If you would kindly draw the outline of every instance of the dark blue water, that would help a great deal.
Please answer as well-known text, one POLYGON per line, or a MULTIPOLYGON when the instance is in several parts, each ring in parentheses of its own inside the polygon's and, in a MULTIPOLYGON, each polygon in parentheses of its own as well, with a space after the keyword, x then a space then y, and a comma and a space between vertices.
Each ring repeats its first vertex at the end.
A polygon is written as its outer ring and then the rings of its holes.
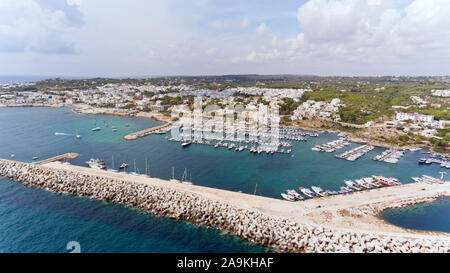
MULTIPOLYGON (((384 150, 377 148, 354 163, 335 158, 334 154, 350 149, 356 144, 331 154, 312 151, 312 146, 338 139, 335 133, 325 133, 317 138, 310 138, 308 142, 294 142, 292 155, 254 155, 247 151, 241 152, 207 146, 193 145, 183 149, 179 143, 166 141, 166 135, 153 135, 129 142, 122 140, 123 136, 131 132, 161 124, 146 118, 128 118, 115 116, 81 115, 73 113, 70 109, 50 108, 0 108, 0 158, 7 158, 14 153, 17 160, 30 162, 35 155, 41 159, 69 152, 76 152, 83 155, 71 163, 85 166, 86 160, 92 157, 102 157, 111 168, 113 156, 116 167, 123 162, 127 162, 133 170, 135 161, 137 171, 144 173, 146 159, 151 177, 170 178, 174 166, 176 178, 180 178, 186 167, 194 184, 250 193, 258 186, 257 192, 265 196, 279 198, 281 192, 289 188, 317 185, 325 189, 337 189, 343 185, 343 180, 376 174, 396 177, 406 183, 411 182, 410 177, 424 174, 438 176, 441 169, 438 165, 426 166, 417 166, 417 159, 421 157, 420 152, 408 152, 398 165, 372 161, 372 157, 384 150), (100 132, 91 132, 92 127, 103 127, 100 132), (80 140, 74 137, 76 130, 83 136, 80 140), (55 136, 55 132, 67 133, 65 136, 55 136), (116 126, 119 132, 112 132, 111 126, 116 126)), ((263 251, 260 247, 251 246, 233 237, 225 237, 216 232, 197 228, 182 222, 176 222, 165 219, 151 217, 126 208, 70 196, 59 196, 35 189, 27 189, 12 182, 0 183, 0 190, 3 194, 0 203, 0 234, 5 234, 3 228, 10 232, 21 231, 8 237, 1 235, 0 251, 58 251, 67 242, 73 240, 84 240, 84 250, 96 252, 123 251, 152 251, 156 252, 175 251, 183 252, 192 251, 214 252, 219 251, 263 251), (151 232, 159 229, 167 231, 155 234, 151 232), (25 203, 15 200, 34 200, 25 203), (174 233, 166 232, 173 229, 180 231, 174 233), (214 247, 208 247, 209 240, 214 247), (26 242, 30 239, 30 247, 26 242)))
POLYGON ((403 208, 386 210, 382 213, 382 217, 387 221, 393 224, 406 228, 420 230, 426 230, 446 232, 450 232, 450 198, 439 198, 438 200, 432 203, 425 203, 403 208))
POLYGON ((214 229, 200 228, 183 221, 177 221, 161 217, 156 217, 149 214, 120 206, 78 197, 58 195, 38 189, 25 187, 19 183, 0 178, 0 252, 67 252, 66 246, 69 241, 76 241, 80 243, 82 252, 162 252, 166 253, 175 252, 262 252, 266 250, 261 247, 251 245, 231 235, 225 235, 214 229))

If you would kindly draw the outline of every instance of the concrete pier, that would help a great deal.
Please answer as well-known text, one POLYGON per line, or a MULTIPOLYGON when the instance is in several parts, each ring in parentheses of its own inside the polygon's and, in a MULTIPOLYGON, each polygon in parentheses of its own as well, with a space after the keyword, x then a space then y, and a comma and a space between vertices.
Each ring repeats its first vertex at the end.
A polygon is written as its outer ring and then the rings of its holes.
POLYGON ((81 155, 77 153, 67 153, 65 154, 59 155, 51 158, 40 161, 35 162, 34 164, 42 165, 57 161, 67 161, 75 159, 79 157, 81 155))
POLYGON ((124 140, 135 140, 141 137, 142 137, 155 133, 155 132, 168 127, 172 125, 172 123, 167 123, 159 126, 146 129, 133 133, 130 134, 123 137, 124 140))

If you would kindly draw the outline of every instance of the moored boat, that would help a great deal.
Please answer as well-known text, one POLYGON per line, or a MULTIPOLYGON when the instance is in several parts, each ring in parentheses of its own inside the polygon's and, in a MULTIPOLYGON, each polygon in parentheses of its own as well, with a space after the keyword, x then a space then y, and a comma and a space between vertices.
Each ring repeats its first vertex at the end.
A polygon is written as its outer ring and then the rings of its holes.
POLYGON ((350 193, 354 191, 351 189, 352 188, 342 186, 341 185, 340 190, 344 193, 350 193))
POLYGON ((312 198, 314 198, 315 194, 315 193, 308 189, 303 187, 299 187, 299 190, 306 196, 312 198))
POLYGON ((188 146, 192 144, 192 142, 190 141, 188 141, 181 144, 181 145, 183 148, 188 146))
POLYGON ((415 182, 422 182, 423 180, 421 178, 417 177, 411 177, 411 179, 415 182))
POLYGON ((92 158, 88 161, 86 161, 87 164, 90 168, 100 170, 105 170, 107 168, 103 160, 101 159, 96 159, 92 158))
POLYGON ((315 186, 312 186, 311 188, 314 192, 320 196, 324 197, 328 194, 319 187, 315 186))
POLYGON ((344 182, 346 185, 348 187, 357 191, 363 190, 362 189, 362 188, 355 184, 353 181, 349 180, 344 180, 344 182))
POLYGON ((392 182, 391 183, 398 185, 401 185, 402 184, 398 179, 391 177, 388 179, 392 182))
POLYGON ((372 176, 376 181, 386 186, 394 186, 394 184, 390 182, 387 178, 380 176, 372 176))
POLYGON ((281 194, 282 198, 288 201, 294 202, 296 201, 294 197, 288 194, 282 193, 281 194))
POLYGON ((304 198, 298 193, 293 189, 291 190, 287 190, 287 193, 292 196, 298 201, 300 200, 304 200, 304 198))
POLYGON ((367 189, 371 189, 372 187, 371 185, 365 182, 365 180, 361 179, 354 179, 354 180, 358 185, 363 187, 367 189))
POLYGON ((174 178, 174 167, 172 167, 172 178, 168 181, 176 183, 179 183, 182 182, 174 178))

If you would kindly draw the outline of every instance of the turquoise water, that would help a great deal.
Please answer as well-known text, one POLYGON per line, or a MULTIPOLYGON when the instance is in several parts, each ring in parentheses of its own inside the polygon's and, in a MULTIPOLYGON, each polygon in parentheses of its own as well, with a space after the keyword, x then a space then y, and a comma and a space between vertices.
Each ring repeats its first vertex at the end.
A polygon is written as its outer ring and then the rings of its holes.
POLYGON ((403 208, 387 210, 383 212, 382 216, 386 221, 399 226, 411 229, 450 232, 450 198, 440 198, 432 203, 425 203, 403 208))
MULTIPOLYGON (((114 116, 86 115, 75 114, 70 109, 52 108, 0 108, 0 158, 7 158, 14 153, 17 160, 30 161, 36 155, 41 159, 69 152, 76 152, 83 155, 71 163, 85 166, 86 160, 92 157, 102 157, 110 167, 114 156, 115 167, 126 161, 133 170, 135 160, 138 171, 144 172, 146 158, 151 176, 166 179, 170 178, 174 166, 176 178, 180 178, 185 168, 192 177, 193 184, 249 193, 253 193, 258 183, 258 194, 270 197, 279 198, 281 192, 289 188, 308 187, 315 185, 332 190, 343 186, 343 180, 376 174, 396 177, 406 183, 411 182, 410 177, 424 174, 438 176, 441 169, 438 165, 427 166, 417 165, 417 161, 421 156, 420 152, 408 152, 398 165, 372 161, 372 157, 384 150, 378 147, 355 162, 336 159, 334 155, 352 148, 355 144, 334 153, 321 153, 310 150, 314 145, 325 143, 338 138, 335 133, 323 133, 317 138, 309 138, 308 142, 293 142, 293 156, 280 154, 270 155, 263 154, 259 155, 209 146, 193 145, 183 149, 179 143, 166 141, 166 135, 153 135, 129 142, 122 140, 123 135, 161 123, 145 118, 130 118, 114 116), (92 133, 91 129, 98 126, 102 127, 102 131, 92 133), (74 135, 76 130, 83 136, 77 140, 74 135), (70 134, 65 136, 55 136, 55 132, 70 134), (112 132, 111 126, 116 126, 119 132, 112 132)), ((223 236, 219 233, 194 227, 182 222, 176 222, 141 214, 126 208, 70 196, 57 196, 38 189, 28 189, 11 182, 0 183, 0 190, 3 194, 0 203, 0 235, 20 229, 19 235, 1 236, 0 251, 59 251, 62 241, 83 240, 93 243, 83 249, 94 252, 124 251, 185 252, 194 251, 213 252, 249 251, 254 252, 265 251, 258 247, 249 245, 231 236, 223 236), (155 233, 151 231, 161 229, 167 232, 155 233), (28 200, 20 203, 11 200, 28 200), (31 241, 27 249, 25 241, 31 241), (170 230, 179 231, 173 234, 170 230), (108 218, 104 222, 103 215, 108 218), (209 240, 214 247, 208 245, 209 240)))

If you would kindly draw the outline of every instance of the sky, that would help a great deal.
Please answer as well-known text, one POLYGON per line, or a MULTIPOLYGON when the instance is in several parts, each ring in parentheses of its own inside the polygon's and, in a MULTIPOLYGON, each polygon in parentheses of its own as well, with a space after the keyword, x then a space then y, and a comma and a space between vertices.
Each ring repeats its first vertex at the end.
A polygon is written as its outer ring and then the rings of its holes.
POLYGON ((450 75, 450 0, 442 0, 245 0, 126 0, 0 0, 0 75, 40 75, 63 76, 131 76, 254 74, 311 74, 323 76, 429 75, 450 75))

